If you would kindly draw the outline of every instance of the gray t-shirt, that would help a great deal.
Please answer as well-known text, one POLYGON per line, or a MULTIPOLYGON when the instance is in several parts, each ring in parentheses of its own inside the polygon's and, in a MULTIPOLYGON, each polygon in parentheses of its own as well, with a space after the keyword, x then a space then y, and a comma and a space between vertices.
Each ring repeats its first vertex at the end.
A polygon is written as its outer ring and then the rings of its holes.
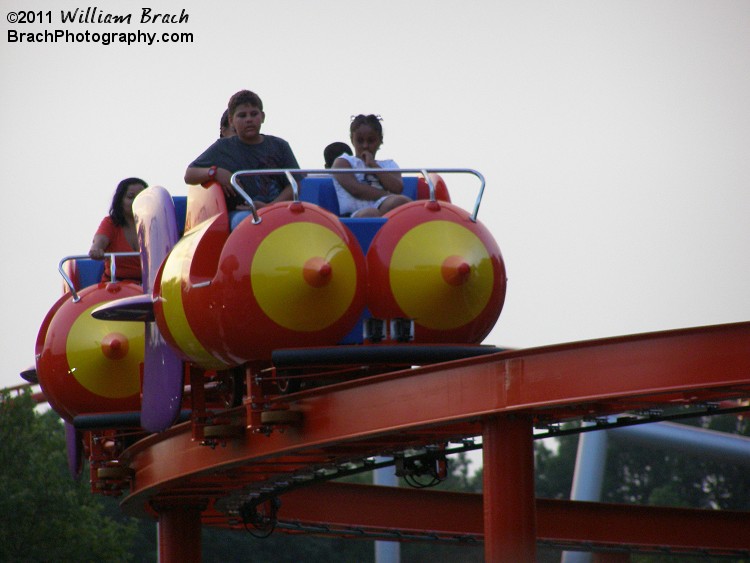
MULTIPOLYGON (((191 163, 189 167, 206 167, 217 166, 233 173, 242 170, 279 169, 300 168, 288 143, 281 138, 264 134, 262 143, 255 145, 245 143, 237 136, 219 139, 191 163)), ((269 175, 267 176, 249 176, 239 178, 239 182, 251 198, 267 203, 273 201, 290 181, 283 175, 269 175)), ((228 210, 232 210, 244 200, 239 196, 227 201, 228 210)))

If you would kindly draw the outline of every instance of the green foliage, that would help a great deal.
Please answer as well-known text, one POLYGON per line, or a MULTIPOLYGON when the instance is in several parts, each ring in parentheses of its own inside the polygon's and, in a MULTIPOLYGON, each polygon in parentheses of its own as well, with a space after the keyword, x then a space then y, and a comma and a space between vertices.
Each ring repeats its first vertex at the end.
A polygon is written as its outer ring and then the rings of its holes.
POLYGON ((0 399, 0 530, 0 562, 52 561, 82 562, 95 561, 131 561, 128 547, 135 533, 135 524, 131 522, 117 522, 103 516, 102 500, 91 494, 86 483, 73 481, 67 469, 64 433, 59 417, 51 410, 39 415, 34 409, 34 403, 29 392, 14 398, 4 391, 0 399))
POLYGON ((558 439, 537 440, 534 444, 535 458, 535 478, 536 496, 541 498, 564 499, 569 499, 573 475, 573 471, 577 452, 578 436, 563 436, 558 439))
POLYGON ((477 471, 472 472, 471 464, 473 463, 466 453, 460 453, 448 457, 449 465, 449 475, 439 487, 440 490, 451 491, 481 493, 482 489, 482 477, 481 468, 477 471))
MULTIPOLYGON (((608 448, 607 469, 605 476, 603 501, 652 505, 739 510, 750 510, 750 476, 745 468, 715 460, 686 455, 672 449, 636 447, 623 442, 608 448)), ((735 415, 723 415, 692 420, 692 425, 709 429, 742 434, 748 434, 747 421, 735 415)))
MULTIPOLYGON (((648 448, 621 441, 615 443, 609 441, 602 497, 603 502, 681 507, 726 509, 746 511, 750 510, 750 475, 745 468, 723 462, 686 455, 673 449, 661 448, 648 448)), ((538 497, 561 499, 569 499, 579 436, 571 435, 552 440, 536 441, 535 446, 536 474, 536 492, 538 497)), ((746 418, 735 415, 719 415, 710 417, 691 419, 688 425, 736 434, 750 435, 750 426, 746 418)), ((710 558, 677 557, 668 555, 632 555, 632 561, 640 563, 660 563, 701 561, 705 562, 715 560, 710 558)))
POLYGON ((317 562, 345 563, 353 561, 362 562, 374 561, 374 549, 372 542, 313 537, 306 535, 291 535, 277 532, 265 539, 257 538, 244 531, 230 531, 203 527, 202 536, 202 555, 204 563, 237 563, 250 561, 261 563, 278 563, 317 562))
MULTIPOLYGON (((608 450, 602 500, 608 502, 684 507, 750 510, 750 477, 744 468, 718 461, 688 456, 672 449, 643 447, 622 442, 610 443, 608 450)), ((536 491, 538 497, 563 499, 569 498, 577 449, 578 435, 571 435, 535 443, 536 474, 536 491)), ((724 415, 694 419, 689 425, 719 431, 749 435, 750 427, 746 419, 735 415, 724 415)))

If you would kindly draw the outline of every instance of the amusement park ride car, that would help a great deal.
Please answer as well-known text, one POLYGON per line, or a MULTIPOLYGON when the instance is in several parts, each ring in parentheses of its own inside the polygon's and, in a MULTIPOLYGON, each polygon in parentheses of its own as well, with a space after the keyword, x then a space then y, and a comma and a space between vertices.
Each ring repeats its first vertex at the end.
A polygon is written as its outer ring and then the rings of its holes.
POLYGON ((294 200, 259 209, 232 230, 220 185, 190 186, 187 198, 174 198, 161 187, 147 188, 134 202, 144 283, 116 280, 116 255, 112 255, 114 281, 100 282, 101 263, 69 255, 59 263, 67 288, 43 321, 36 343, 36 375, 48 402, 65 421, 70 469, 77 475, 88 457, 92 492, 123 496, 121 506, 127 513, 159 520, 159 554, 164 562, 200 560, 200 526, 412 541, 431 539, 467 544, 483 542, 486 561, 534 561, 536 544, 599 551, 617 562, 630 552, 668 549, 671 553, 750 554, 749 514, 535 499, 533 439, 555 435, 562 421, 591 420, 593 429, 665 419, 664 412, 695 415, 746 409, 750 388, 750 323, 703 327, 522 350, 506 350, 481 344, 499 317, 505 299, 506 272, 498 245, 477 217, 485 180, 478 172, 466 169, 404 170, 404 190, 415 200, 378 219, 338 218, 329 170, 309 170, 299 185, 290 170, 237 172, 231 182, 243 195, 237 177, 265 173, 287 174, 295 189, 294 200), (476 448, 477 436, 482 437, 484 491, 480 496, 424 489, 445 477, 447 455, 476 448), (332 483, 342 475, 391 465, 414 489, 332 483), (473 174, 481 184, 472 213, 451 203, 442 174, 473 174))

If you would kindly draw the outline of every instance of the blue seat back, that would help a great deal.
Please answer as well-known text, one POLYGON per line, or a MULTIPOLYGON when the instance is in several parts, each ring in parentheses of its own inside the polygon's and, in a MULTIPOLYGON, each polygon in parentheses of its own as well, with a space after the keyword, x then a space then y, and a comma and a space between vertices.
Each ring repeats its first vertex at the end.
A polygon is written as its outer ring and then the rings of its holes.
POLYGON ((81 259, 75 260, 75 265, 77 276, 77 282, 76 289, 79 290, 89 286, 98 284, 101 280, 104 270, 104 260, 81 259))
POLYGON ((414 200, 418 199, 417 187, 418 183, 418 177, 403 177, 403 195, 404 195, 414 200))
POLYGON ((184 233, 185 224, 186 218, 187 200, 187 196, 172 196, 173 202, 174 203, 176 220, 178 232, 178 236, 182 237, 184 233))
POLYGON ((327 210, 336 215, 339 215, 339 205, 335 189, 331 177, 305 177, 301 183, 299 196, 301 201, 313 203, 327 210))
MULTIPOLYGON (((336 215, 340 214, 339 206, 335 188, 331 177, 317 176, 313 177, 305 177, 301 183, 299 196, 301 201, 313 203, 327 210, 336 215)), ((417 191, 418 177, 403 177, 403 194, 414 200, 417 200, 417 191)))

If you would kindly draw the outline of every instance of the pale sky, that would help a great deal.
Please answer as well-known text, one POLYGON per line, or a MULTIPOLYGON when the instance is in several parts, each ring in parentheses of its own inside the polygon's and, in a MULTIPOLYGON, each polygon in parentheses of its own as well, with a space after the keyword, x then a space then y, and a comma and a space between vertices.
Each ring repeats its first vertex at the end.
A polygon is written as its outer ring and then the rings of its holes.
MULTIPOLYGON (((133 175, 183 196, 185 167, 218 136, 219 118, 231 94, 247 87, 262 96, 267 116, 263 131, 287 139, 303 167, 322 167, 322 150, 330 141, 348 139, 349 117, 360 112, 382 114, 385 142, 378 156, 395 159, 402 167, 457 167, 478 169, 488 182, 478 218, 491 229, 504 255, 509 279, 505 309, 486 343, 523 347, 750 319, 750 91, 750 3, 746 0, 702 0, 450 1, 444 0, 364 2, 283 0, 273 2, 157 0, 144 4, 107 0, 89 4, 105 14, 132 15, 131 24, 62 24, 59 12, 87 7, 86 3, 42 0, 33 3, 45 23, 10 23, 12 13, 32 7, 26 0, 2 0, 0 169, 4 170, 0 363, 0 387, 22 383, 18 373, 32 363, 39 324, 62 290, 56 264, 66 255, 85 253, 119 180, 133 175), (193 42, 120 45, 10 42, 9 31, 193 33, 193 42), (139 24, 142 5, 156 13, 189 14, 188 24, 139 24)), ((456 202, 473 202, 472 186, 446 180, 456 202)))

